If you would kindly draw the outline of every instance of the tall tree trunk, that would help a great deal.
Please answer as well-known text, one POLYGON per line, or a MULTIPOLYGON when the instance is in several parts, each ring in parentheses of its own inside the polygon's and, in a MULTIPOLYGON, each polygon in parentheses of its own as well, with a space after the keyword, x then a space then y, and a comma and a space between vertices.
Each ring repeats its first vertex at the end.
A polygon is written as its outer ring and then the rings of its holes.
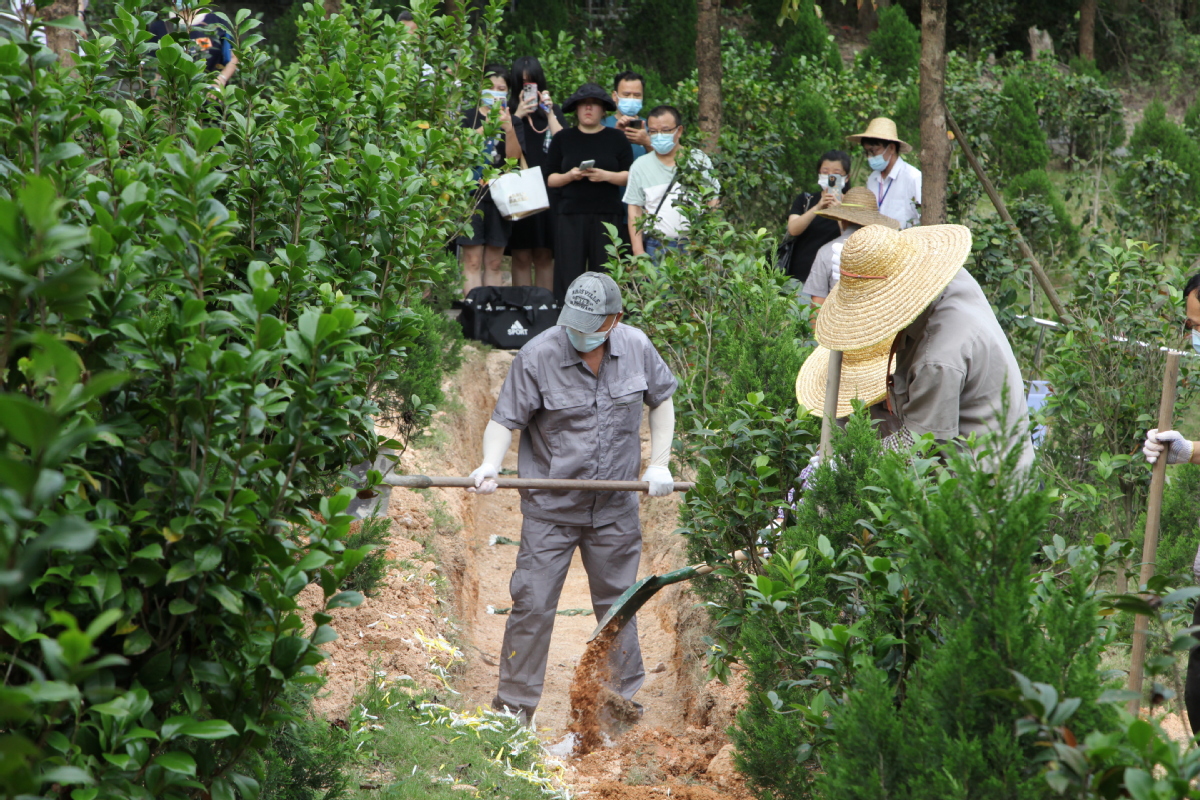
POLYGON ((945 100, 945 76, 946 62, 945 43, 947 0, 922 0, 919 105, 921 136, 922 205, 921 224, 943 224, 946 220, 946 195, 951 143, 947 135, 945 100))
POLYGON ((1079 13, 1080 17, 1078 34, 1079 38, 1079 56, 1083 59, 1094 61, 1095 29, 1095 20, 1097 8, 1097 0, 1081 0, 1079 13))
POLYGON ((341 13, 342 7, 341 0, 323 0, 322 4, 327 16, 331 16, 341 13))
POLYGON ((877 7, 882 7, 885 3, 878 3, 873 0, 859 0, 858 5, 858 23, 860 31, 864 36, 871 33, 878 28, 878 20, 877 7))
MULTIPOLYGON (((69 29, 47 26, 44 30, 46 35, 47 45, 58 57, 65 66, 73 66, 74 62, 73 56, 77 48, 78 32, 69 29)), ((43 20, 57 20, 72 16, 82 18, 79 0, 55 0, 52 4, 40 10, 38 14, 43 20)))
POLYGON ((717 150, 722 120, 722 78, 720 12, 720 0, 698 0, 696 55, 699 97, 699 127, 705 135, 704 147, 709 153, 717 150))

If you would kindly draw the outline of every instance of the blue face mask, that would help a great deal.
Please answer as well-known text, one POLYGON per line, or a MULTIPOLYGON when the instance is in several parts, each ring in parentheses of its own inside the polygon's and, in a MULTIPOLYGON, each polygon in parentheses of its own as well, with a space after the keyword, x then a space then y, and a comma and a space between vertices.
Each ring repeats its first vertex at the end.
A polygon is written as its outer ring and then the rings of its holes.
POLYGON ((572 328, 567 327, 566 332, 571 345, 578 351, 582 353, 590 352, 601 346, 607 339, 611 331, 602 331, 589 334, 582 333, 572 328))
POLYGON ((1200 329, 1196 330, 1193 330, 1191 335, 1192 343, 1193 348, 1200 354, 1200 329))
POLYGON ((502 91, 492 90, 483 90, 482 95, 482 104, 486 107, 491 107, 500 102, 507 97, 507 93, 502 91))
POLYGON ((643 100, 635 98, 619 98, 617 104, 618 111, 622 114, 628 116, 635 116, 639 113, 643 106, 643 100))
POLYGON ((671 152, 676 146, 673 133, 658 133, 650 136, 651 145, 654 150, 661 155, 665 155, 671 152))
POLYGON ((881 171, 887 167, 888 163, 888 159, 886 155, 879 154, 881 155, 868 156, 868 166, 874 171, 881 171))

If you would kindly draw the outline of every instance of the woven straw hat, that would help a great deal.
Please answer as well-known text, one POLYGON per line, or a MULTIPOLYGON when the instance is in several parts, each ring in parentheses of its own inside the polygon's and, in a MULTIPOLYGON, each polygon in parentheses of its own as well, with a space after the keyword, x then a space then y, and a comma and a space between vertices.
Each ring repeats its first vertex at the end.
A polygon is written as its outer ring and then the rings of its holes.
POLYGON ((817 212, 818 215, 828 218, 842 220, 860 226, 879 224, 898 230, 900 226, 898 221, 880 213, 874 193, 864 187, 855 187, 846 191, 840 204, 817 212))
POLYGON ((901 153, 907 153, 912 151, 912 146, 900 139, 894 121, 888 118, 882 117, 871 119, 865 132, 848 136, 847 140, 854 143, 860 143, 863 138, 876 139, 895 142, 899 144, 901 153))
MULTIPOLYGON (((870 348, 844 353, 836 414, 838 418, 848 416, 852 410, 851 400, 859 399, 869 406, 886 396, 888 364, 891 342, 886 341, 870 348)), ((819 346, 808 357, 799 371, 796 381, 796 394, 798 402, 812 414, 818 416, 823 416, 830 350, 819 346)))
POLYGON ((839 280, 831 290, 817 317, 815 331, 818 342, 825 347, 846 352, 864 349, 892 339, 919 316, 943 291, 960 269, 971 250, 972 237, 968 228, 960 225, 936 225, 915 227, 899 232, 880 225, 870 225, 857 231, 847 239, 842 251, 839 280))

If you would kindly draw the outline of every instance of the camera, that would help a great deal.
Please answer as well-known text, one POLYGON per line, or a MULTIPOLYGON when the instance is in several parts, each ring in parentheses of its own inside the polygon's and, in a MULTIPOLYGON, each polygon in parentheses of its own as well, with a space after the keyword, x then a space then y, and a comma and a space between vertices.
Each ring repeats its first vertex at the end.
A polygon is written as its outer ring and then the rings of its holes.
POLYGON ((639 117, 625 122, 625 127, 629 129, 640 130, 642 127, 642 121, 639 117))

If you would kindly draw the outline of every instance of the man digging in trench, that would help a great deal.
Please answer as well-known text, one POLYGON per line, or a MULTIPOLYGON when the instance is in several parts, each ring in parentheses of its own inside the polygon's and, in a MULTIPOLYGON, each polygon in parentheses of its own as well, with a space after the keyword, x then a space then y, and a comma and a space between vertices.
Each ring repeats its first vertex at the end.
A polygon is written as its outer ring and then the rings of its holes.
MULTIPOLYGON (((558 324, 530 341, 516 354, 484 434, 482 464, 471 474, 478 494, 494 493, 500 466, 511 443, 513 430, 521 430, 517 469, 522 478, 635 480, 641 462, 640 429, 643 403, 650 407, 651 460, 641 479, 650 483, 650 496, 668 496, 675 488, 668 464, 674 429, 673 395, 678 383, 646 334, 623 323, 620 289, 609 275, 588 271, 570 284, 558 324)), ((498 689, 492 707, 511 711, 530 723, 541 697, 558 600, 576 547, 580 548, 596 618, 601 620, 615 600, 635 582, 642 550, 638 495, 628 492, 521 490, 522 532, 516 566, 509 583, 513 605, 506 625, 500 660, 498 689)), ((611 652, 611 688, 630 701, 645 679, 636 626, 633 619, 622 629, 611 652)))

